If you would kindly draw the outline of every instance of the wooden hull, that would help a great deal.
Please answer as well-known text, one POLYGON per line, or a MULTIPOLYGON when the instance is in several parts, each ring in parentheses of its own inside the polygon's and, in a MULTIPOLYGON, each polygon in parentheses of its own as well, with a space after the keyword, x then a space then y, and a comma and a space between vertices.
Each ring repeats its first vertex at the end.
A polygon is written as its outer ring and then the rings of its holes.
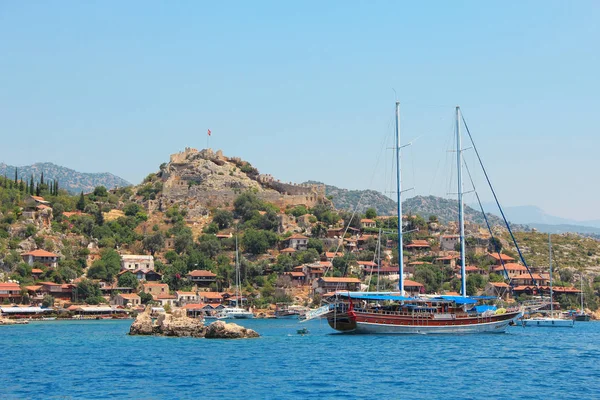
POLYGON ((334 329, 340 332, 362 334, 461 334, 484 333, 504 333, 509 325, 514 324, 517 319, 521 317, 521 312, 512 312, 484 317, 453 317, 449 314, 421 316, 411 315, 395 315, 391 314, 383 315, 375 313, 355 312, 353 316, 343 313, 331 314, 327 317, 329 325, 334 329))

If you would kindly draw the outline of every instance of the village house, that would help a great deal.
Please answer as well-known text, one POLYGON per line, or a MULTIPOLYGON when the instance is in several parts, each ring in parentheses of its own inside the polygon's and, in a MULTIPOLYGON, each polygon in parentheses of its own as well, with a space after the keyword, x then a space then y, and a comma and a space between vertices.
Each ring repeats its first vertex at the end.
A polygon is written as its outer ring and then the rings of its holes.
POLYGON ((125 307, 129 306, 134 307, 141 305, 141 299, 139 295, 133 293, 127 294, 121 293, 112 298, 111 304, 118 306, 125 307))
POLYGON ((512 263, 516 260, 515 259, 505 254, 499 253, 489 253, 488 255, 487 253, 487 258, 492 261, 495 265, 501 266, 503 262, 504 263, 512 263))
POLYGON ((223 293, 217 292, 199 292, 198 295, 198 301, 203 303, 212 304, 219 304, 223 303, 224 298, 223 293))
POLYGON ((494 297, 499 298, 507 302, 510 298, 510 287, 507 283, 503 282, 488 282, 485 288, 485 295, 494 297))
POLYGON ((357 278, 345 277, 323 277, 316 279, 313 283, 313 290, 315 293, 322 294, 327 292, 344 291, 355 291, 359 289, 361 281, 357 278))
POLYGON ((425 291, 424 285, 418 282, 406 279, 404 281, 404 288, 405 294, 409 295, 410 296, 414 296, 419 294, 423 294, 425 291))
POLYGON ((72 299, 73 290, 76 285, 70 284, 63 284, 51 282, 41 282, 37 285, 41 285, 40 291, 42 295, 48 294, 54 297, 55 299, 70 300, 72 299))
POLYGON ((539 285, 544 286, 549 285, 549 276, 538 274, 534 274, 525 273, 511 277, 511 281, 517 286, 522 285, 539 285))
POLYGON ((146 283, 142 284, 142 292, 150 294, 155 298, 160 295, 170 294, 169 293, 169 288, 167 284, 157 283, 146 283))
POLYGON ((289 247, 280 251, 281 254, 286 254, 291 255, 297 251, 293 248, 289 247))
POLYGON ((443 251, 453 251, 456 249, 456 245, 459 243, 460 237, 459 235, 441 235, 440 238, 440 249, 443 251))
POLYGON ((48 267, 56 268, 58 266, 59 256, 56 254, 41 249, 37 249, 32 251, 21 254, 22 260, 31 266, 35 263, 40 263, 48 267))
POLYGON ((177 299, 176 295, 172 294, 160 294, 152 298, 157 302, 163 307, 167 306, 174 307, 177 305, 177 299))
POLYGON ((492 268, 492 272, 502 275, 506 279, 512 278, 523 274, 527 272, 527 268, 525 266, 515 263, 505 263, 504 266, 500 265, 496 266, 492 268))
POLYGON ((332 262, 334 258, 339 257, 343 257, 343 252, 325 252, 324 255, 324 260, 322 261, 327 261, 332 262))
POLYGON ((363 269, 363 275, 366 277, 372 276, 372 282, 377 279, 377 275, 378 276, 385 278, 391 281, 395 281, 399 280, 399 268, 391 266, 385 266, 380 268, 374 267, 367 268, 363 269))
POLYGON ((138 270, 133 272, 133 273, 136 277, 138 281, 149 281, 147 282, 155 281, 159 281, 162 279, 162 275, 159 273, 153 270, 148 270, 138 269, 138 270))
POLYGON ((299 271, 304 272, 306 282, 309 283, 323 276, 326 268, 321 265, 321 263, 317 263, 315 264, 306 264, 300 267, 299 271))
POLYGON ((411 250, 419 250, 424 251, 429 250, 431 246, 427 240, 412 240, 409 244, 405 245, 404 244, 404 248, 410 251, 411 250))
POLYGON ((308 241, 308 237, 305 236, 300 234, 293 234, 293 235, 286 239, 284 243, 287 243, 287 247, 290 248, 297 250, 307 250, 308 241))
POLYGON ((371 219, 368 219, 364 218, 366 219, 361 219, 360 222, 361 229, 370 228, 376 228, 376 221, 371 219))
POLYGON ((182 291, 177 291, 175 292, 177 304, 181 307, 185 305, 186 304, 192 304, 199 303, 199 297, 197 293, 196 292, 182 291))
POLYGON ((289 276, 291 281, 292 286, 296 287, 305 285, 306 281, 306 276, 304 272, 298 271, 293 271, 291 272, 286 272, 285 271, 284 276, 289 276))
POLYGON ((150 255, 121 255, 121 269, 127 270, 134 271, 141 269, 146 270, 154 270, 154 257, 150 255))
POLYGON ((42 269, 36 268, 32 268, 31 273, 31 277, 35 280, 39 280, 41 275, 44 271, 42 269))
POLYGON ((22 301, 21 288, 18 283, 8 283, 0 282, 0 302, 20 303, 22 301))
POLYGON ((212 283, 216 282, 216 274, 210 271, 206 270, 194 270, 189 272, 187 276, 189 280, 196 284, 199 287, 208 287, 212 283))
POLYGON ((448 256, 439 257, 434 259, 433 263, 436 264, 441 265, 446 265, 455 268, 456 264, 456 257, 452 255, 446 255, 448 256))

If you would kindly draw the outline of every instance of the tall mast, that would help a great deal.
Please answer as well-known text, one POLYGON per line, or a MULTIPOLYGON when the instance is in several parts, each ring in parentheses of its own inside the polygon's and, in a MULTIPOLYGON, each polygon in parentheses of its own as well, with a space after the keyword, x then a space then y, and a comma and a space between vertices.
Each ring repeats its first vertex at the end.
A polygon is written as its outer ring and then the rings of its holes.
POLYGON ((552 234, 548 233, 549 245, 549 269, 550 289, 550 298, 551 302, 550 306, 551 314, 551 318, 553 315, 553 286, 552 265, 552 252, 551 239, 551 235, 552 234))
POLYGON ((235 268, 236 274, 235 272, 236 286, 235 290, 236 300, 236 307, 239 307, 239 298, 240 296, 238 292, 239 288, 239 282, 240 278, 239 273, 239 266, 238 245, 238 238, 236 234, 236 239, 235 244, 236 242, 235 264, 235 268))
POLYGON ((460 126, 460 107, 456 105, 456 119, 457 165, 458 194, 460 237, 460 251, 461 273, 461 288, 462 296, 466 298, 466 279, 465 256, 465 245, 464 222, 463 188, 462 177, 462 148, 460 126))
POLYGON ((403 273, 404 269, 403 260, 403 249, 402 212, 401 189, 401 166, 400 143, 400 132, 399 128, 400 118, 399 113, 400 103, 396 100, 396 107, 395 111, 396 117, 395 135, 396 143, 396 153, 397 175, 397 196, 398 232, 398 251, 399 273, 399 287, 400 295, 404 297, 404 278, 403 273))
POLYGON ((582 271, 580 278, 580 283, 581 301, 581 312, 583 315, 584 311, 584 304, 583 281, 583 273, 582 271))

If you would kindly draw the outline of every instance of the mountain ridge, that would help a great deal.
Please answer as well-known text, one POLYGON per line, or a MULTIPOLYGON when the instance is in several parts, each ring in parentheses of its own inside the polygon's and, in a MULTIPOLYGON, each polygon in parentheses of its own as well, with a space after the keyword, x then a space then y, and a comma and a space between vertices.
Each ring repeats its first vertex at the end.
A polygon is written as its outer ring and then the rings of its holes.
POLYGON ((43 172, 45 181, 58 180, 60 188, 66 190, 71 193, 78 193, 82 191, 86 193, 91 192, 96 186, 103 186, 108 189, 112 189, 118 187, 131 186, 131 183, 109 172, 91 173, 80 172, 70 168, 62 166, 49 162, 40 162, 29 165, 21 166, 14 166, 4 163, 0 163, 0 175, 4 175, 10 179, 14 179, 15 169, 18 169, 18 178, 28 182, 32 174, 35 181, 39 180, 43 172))

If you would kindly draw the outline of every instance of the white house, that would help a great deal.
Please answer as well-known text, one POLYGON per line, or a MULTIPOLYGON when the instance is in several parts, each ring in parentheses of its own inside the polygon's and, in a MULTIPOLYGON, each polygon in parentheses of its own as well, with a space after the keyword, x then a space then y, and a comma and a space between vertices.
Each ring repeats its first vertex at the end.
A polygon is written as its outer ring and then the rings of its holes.
POLYGON ((127 269, 125 270, 135 271, 140 269, 145 270, 154 270, 154 260, 153 256, 149 255, 121 255, 121 269, 127 269))

